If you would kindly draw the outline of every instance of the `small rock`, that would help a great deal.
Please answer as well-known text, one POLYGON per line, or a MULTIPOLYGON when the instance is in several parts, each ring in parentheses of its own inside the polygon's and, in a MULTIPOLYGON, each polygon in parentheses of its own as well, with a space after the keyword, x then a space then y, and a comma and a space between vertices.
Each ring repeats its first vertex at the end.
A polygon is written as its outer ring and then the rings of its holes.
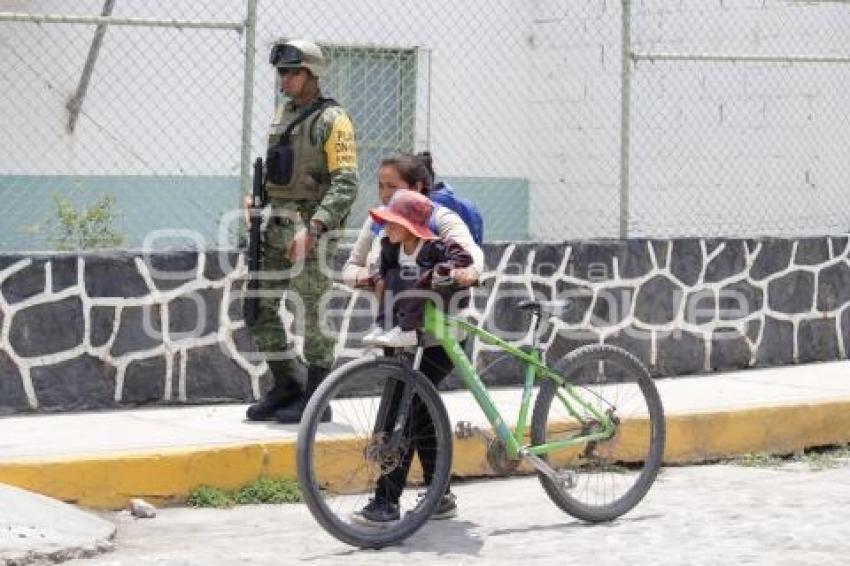
POLYGON ((152 518, 156 517, 156 508, 151 504, 141 499, 132 499, 130 502, 130 511, 132 515, 138 518, 152 518))

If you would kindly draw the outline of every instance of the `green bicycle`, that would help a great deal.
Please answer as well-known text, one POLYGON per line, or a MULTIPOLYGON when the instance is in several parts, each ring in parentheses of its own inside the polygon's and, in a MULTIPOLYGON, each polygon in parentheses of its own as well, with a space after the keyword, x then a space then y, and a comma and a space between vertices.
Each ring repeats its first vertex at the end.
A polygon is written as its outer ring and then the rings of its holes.
MULTIPOLYGON (((535 339, 531 350, 519 349, 490 333, 426 304, 423 334, 433 337, 444 349, 490 423, 494 434, 488 443, 487 458, 494 470, 510 473, 524 459, 534 467, 546 493, 559 508, 576 518, 590 522, 610 521, 629 511, 643 498, 655 480, 662 461, 665 441, 665 424, 662 403, 648 371, 636 357, 621 348, 596 344, 575 349, 550 368, 544 364, 536 337, 544 313, 553 316, 567 304, 525 300, 518 308, 531 310, 535 339), (455 336, 457 328, 470 333, 525 364, 522 400, 514 431, 510 430, 455 336), (536 380, 540 381, 528 431, 528 416, 536 380)), ((311 398, 301 423, 297 445, 297 465, 302 494, 314 517, 334 538, 361 548, 378 548, 399 542, 422 527, 436 509, 449 484, 452 455, 452 432, 447 412, 435 386, 418 370, 422 347, 413 352, 399 350, 388 356, 367 357, 346 363, 333 372, 311 398), (377 525, 356 520, 360 511, 378 490, 394 489, 398 500, 398 519, 377 525), (321 415, 332 404, 333 422, 321 423, 321 415), (414 452, 419 455, 419 465, 407 474, 414 452)))

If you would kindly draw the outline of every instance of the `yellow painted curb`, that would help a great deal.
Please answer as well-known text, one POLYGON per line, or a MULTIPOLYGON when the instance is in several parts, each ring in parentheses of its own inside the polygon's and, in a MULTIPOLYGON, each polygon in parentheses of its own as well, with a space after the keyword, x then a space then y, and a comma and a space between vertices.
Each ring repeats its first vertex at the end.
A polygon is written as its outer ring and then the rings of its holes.
MULTIPOLYGON (((118 509, 126 506, 131 498, 141 497, 159 505, 183 501, 198 485, 208 485, 225 489, 235 489, 260 477, 296 477, 295 439, 284 441, 193 447, 144 453, 120 453, 37 460, 22 460, 0 463, 0 481, 65 501, 99 509, 118 509)), ((814 404, 755 408, 746 410, 667 415, 666 463, 696 463, 752 453, 788 453, 808 447, 850 442, 850 400, 814 404)), ((486 444, 475 437, 454 440, 453 475, 460 477, 494 476, 486 460, 486 444)), ((325 441, 322 445, 330 454, 338 453, 363 454, 352 440, 342 438, 325 441)), ((329 466, 331 475, 347 468, 346 460, 340 457, 329 466)), ((531 471, 527 466, 521 466, 518 473, 531 471)))
POLYGON ((259 477, 295 477, 295 441, 286 442, 195 447, 146 453, 113 453, 105 455, 86 455, 50 460, 23 460, 0 463, 0 482, 13 485, 58 499, 96 509, 118 509, 126 506, 130 499, 140 497, 159 505, 183 501, 193 489, 201 485, 208 485, 225 489, 233 489, 249 483, 259 477))
POLYGON ((665 463, 697 463, 746 454, 759 453, 785 454, 811 447, 845 443, 850 442, 850 400, 798 405, 763 407, 733 411, 666 415, 667 433, 665 456, 665 463))

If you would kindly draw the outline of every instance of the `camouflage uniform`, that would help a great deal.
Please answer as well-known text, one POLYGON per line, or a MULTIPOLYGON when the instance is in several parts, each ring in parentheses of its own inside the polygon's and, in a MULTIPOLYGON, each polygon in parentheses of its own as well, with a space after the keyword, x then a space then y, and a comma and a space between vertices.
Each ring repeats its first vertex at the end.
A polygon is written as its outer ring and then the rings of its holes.
MULTIPOLYGON (((331 287, 330 275, 337 246, 334 238, 323 235, 306 257, 302 268, 289 272, 294 267, 285 254, 296 233, 316 219, 330 231, 342 228, 357 193, 357 176, 356 149, 353 126, 346 112, 335 104, 314 111, 291 131, 289 140, 294 153, 291 180, 285 185, 277 185, 267 180, 266 187, 272 214, 265 232, 262 252, 264 277, 260 281, 260 296, 256 320, 250 329, 259 349, 264 352, 274 378, 274 387, 263 401, 272 407, 280 407, 294 399, 303 404, 333 364, 334 339, 323 334, 320 329, 319 310, 321 298, 331 287), (306 396, 296 378, 294 354, 289 348, 286 331, 279 315, 279 307, 284 298, 293 305, 300 301, 303 307, 290 310, 296 315, 295 325, 303 328, 304 335, 303 357, 309 369, 306 396)), ((308 105, 297 107, 293 101, 288 100, 278 105, 269 135, 269 148, 279 143, 280 136, 308 105)), ((251 407, 247 417, 260 419, 268 416, 252 416, 251 407)))
MULTIPOLYGON (((308 255, 301 270, 289 278, 260 280, 260 291, 274 291, 273 296, 261 297, 256 324, 251 329, 259 348, 264 352, 281 353, 287 350, 287 335, 277 311, 284 292, 296 293, 303 303, 306 319, 304 323, 304 359, 309 366, 328 368, 333 364, 334 339, 323 335, 319 330, 318 317, 319 299, 332 287, 328 275, 336 249, 336 239, 330 239, 325 246, 316 246, 308 255), (317 254, 319 247, 325 248, 324 257, 318 259, 317 254), (322 268, 323 263, 326 267, 324 274, 322 268)), ((321 188, 322 200, 288 199, 283 191, 276 191, 271 186, 267 188, 273 215, 265 233, 263 248, 263 271, 289 271, 293 266, 286 256, 286 251, 297 230, 312 219, 320 220, 330 231, 341 227, 357 194, 357 163, 328 172, 326 159, 322 156, 325 169, 315 176, 327 178, 328 183, 321 188)), ((334 126, 338 121, 347 123, 350 131, 350 121, 340 106, 327 108, 315 119, 314 128, 309 127, 313 121, 309 118, 295 129, 302 129, 295 136, 306 134, 305 130, 313 129, 320 150, 335 131, 334 126)), ((284 111, 279 113, 281 119, 273 123, 269 143, 274 145, 288 123, 297 116, 298 111, 291 102, 286 102, 284 111)))

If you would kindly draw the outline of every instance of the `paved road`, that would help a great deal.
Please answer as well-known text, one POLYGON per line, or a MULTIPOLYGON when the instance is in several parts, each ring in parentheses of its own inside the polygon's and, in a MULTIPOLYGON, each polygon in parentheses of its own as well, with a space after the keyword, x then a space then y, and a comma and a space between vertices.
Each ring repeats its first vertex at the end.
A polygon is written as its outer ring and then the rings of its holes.
POLYGON ((304 564, 318 565, 396 564, 507 564, 726 565, 731 564, 810 565, 846 564, 850 553, 850 461, 839 461, 840 467, 814 472, 806 463, 766 469, 716 465, 665 469, 645 501, 629 514, 612 524, 587 526, 563 514, 549 502, 534 478, 472 482, 456 486, 461 512, 457 519, 431 523, 401 546, 362 552, 337 542, 318 528, 304 506, 255 506, 224 510, 164 509, 155 520, 136 520, 118 515, 119 531, 114 552, 97 558, 72 562, 79 566, 101 565, 304 564))

